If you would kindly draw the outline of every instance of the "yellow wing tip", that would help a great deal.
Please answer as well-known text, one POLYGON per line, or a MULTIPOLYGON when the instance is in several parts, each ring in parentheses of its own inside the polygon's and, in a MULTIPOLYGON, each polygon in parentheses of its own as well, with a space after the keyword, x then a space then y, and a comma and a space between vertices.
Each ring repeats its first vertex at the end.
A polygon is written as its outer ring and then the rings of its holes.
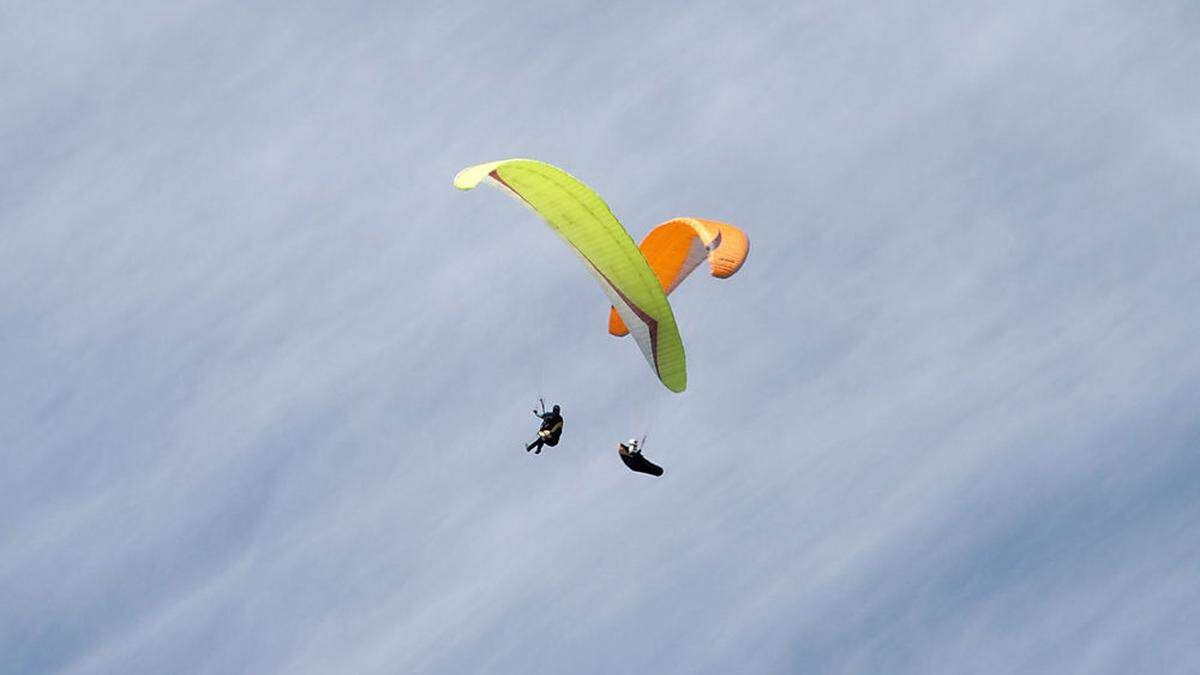
POLYGON ((471 190, 481 182, 493 171, 500 166, 513 162, 535 162, 537 161, 519 158, 510 158, 471 166, 459 171, 454 178, 454 186, 461 190, 471 190))
POLYGON ((471 166, 460 171, 455 175, 453 183, 455 187, 461 190, 470 190, 477 186, 495 167, 499 165, 499 161, 490 163, 471 166))
POLYGON ((659 378, 663 385, 671 391, 675 393, 681 393, 686 390, 687 382, 687 376, 686 372, 665 376, 660 374, 659 378))

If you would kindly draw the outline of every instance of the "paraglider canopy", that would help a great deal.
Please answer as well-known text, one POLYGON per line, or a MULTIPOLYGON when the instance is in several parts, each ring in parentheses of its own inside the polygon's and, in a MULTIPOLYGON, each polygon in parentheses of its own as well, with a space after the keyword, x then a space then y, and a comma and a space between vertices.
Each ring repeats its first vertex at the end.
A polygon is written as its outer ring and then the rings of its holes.
POLYGON ((485 180, 513 195, 543 218, 580 258, 595 278, 624 324, 628 327, 644 356, 661 382, 673 392, 684 392, 687 378, 684 350, 674 316, 658 278, 633 240, 602 199, 588 187, 562 170, 542 162, 526 159, 511 159, 468 167, 455 176, 454 186, 467 191, 485 180))
MULTIPOLYGON (((658 279, 665 293, 669 295, 703 262, 707 259, 713 277, 723 279, 733 276, 742 267, 749 253, 749 240, 743 231, 732 225, 718 221, 687 217, 673 219, 656 226, 643 240, 639 248, 658 279)), ((616 309, 610 311, 609 332, 615 336, 625 336, 629 331, 616 309)))

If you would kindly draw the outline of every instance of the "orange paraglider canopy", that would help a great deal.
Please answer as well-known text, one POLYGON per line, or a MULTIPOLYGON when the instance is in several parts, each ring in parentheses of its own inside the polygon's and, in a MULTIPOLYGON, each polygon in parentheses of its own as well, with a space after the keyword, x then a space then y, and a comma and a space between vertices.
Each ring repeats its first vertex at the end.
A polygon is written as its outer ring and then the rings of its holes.
MULTIPOLYGON (((676 218, 661 224, 652 230, 641 243, 640 249, 658 279, 664 291, 668 296, 705 258, 709 261, 712 277, 728 278, 737 272, 744 263, 749 251, 748 237, 739 229, 726 223, 696 218, 676 218)), ((614 309, 610 309, 609 332, 616 337, 626 335, 629 331, 614 309)))

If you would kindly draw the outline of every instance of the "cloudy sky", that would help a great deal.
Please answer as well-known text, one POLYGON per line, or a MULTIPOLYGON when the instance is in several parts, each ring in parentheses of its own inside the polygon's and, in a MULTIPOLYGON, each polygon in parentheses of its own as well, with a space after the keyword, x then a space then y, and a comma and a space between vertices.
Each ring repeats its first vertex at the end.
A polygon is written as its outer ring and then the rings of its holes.
POLYGON ((598 3, 178 2, 5 2, 0 16, 0 671, 15 673, 1194 673, 1200 671, 1200 299, 1200 14, 1194 2, 950 2, 598 3), (753 242, 748 265, 726 282, 696 275, 671 298, 689 356, 689 391, 673 396, 656 382, 633 343, 606 335, 607 302, 589 275, 544 225, 497 190, 455 191, 450 180, 465 165, 515 156, 554 162, 596 188, 636 239, 667 218, 691 214, 741 225, 753 242), (521 451, 537 424, 528 411, 541 395, 565 408, 564 442, 538 457, 521 451), (662 479, 629 473, 614 455, 616 440, 644 432, 662 479))

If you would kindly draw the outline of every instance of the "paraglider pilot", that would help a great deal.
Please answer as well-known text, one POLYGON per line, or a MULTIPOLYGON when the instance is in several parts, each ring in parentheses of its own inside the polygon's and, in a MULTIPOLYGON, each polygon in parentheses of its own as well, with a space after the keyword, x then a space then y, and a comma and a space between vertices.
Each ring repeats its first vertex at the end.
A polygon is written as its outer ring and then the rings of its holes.
POLYGON ((531 443, 526 446, 526 451, 534 450, 534 454, 540 454, 543 446, 557 446, 561 435, 563 426, 563 419, 560 413, 560 406, 555 404, 549 412, 544 411, 540 413, 535 409, 532 413, 542 420, 537 438, 531 443))
POLYGON ((620 457, 623 462, 630 470, 655 476, 661 476, 664 470, 659 466, 651 462, 643 456, 637 440, 631 438, 628 442, 618 444, 618 452, 620 457))

